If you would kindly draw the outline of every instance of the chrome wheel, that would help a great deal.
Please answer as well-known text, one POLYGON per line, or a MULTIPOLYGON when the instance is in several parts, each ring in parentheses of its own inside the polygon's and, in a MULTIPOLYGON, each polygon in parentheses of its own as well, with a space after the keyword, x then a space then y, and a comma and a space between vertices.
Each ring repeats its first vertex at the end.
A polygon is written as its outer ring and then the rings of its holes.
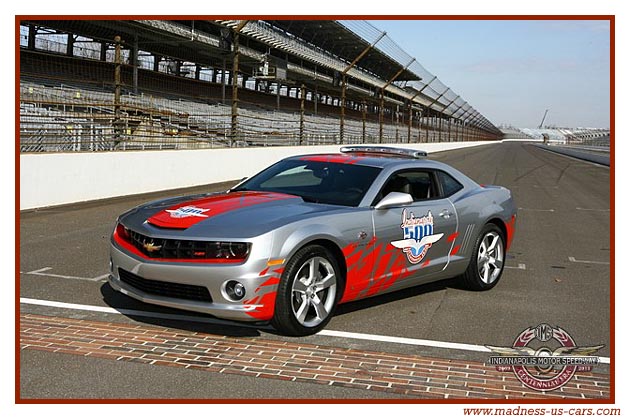
POLYGON ((325 257, 315 256, 307 260, 298 270, 294 278, 291 290, 291 302, 292 312, 296 320, 302 325, 309 328, 318 326, 328 318, 335 304, 337 281, 335 271, 331 263, 325 257))
POLYGON ((496 281, 502 272, 504 257, 503 241, 498 233, 494 231, 488 231, 485 235, 480 243, 477 258, 477 266, 479 278, 484 284, 491 284, 496 281))

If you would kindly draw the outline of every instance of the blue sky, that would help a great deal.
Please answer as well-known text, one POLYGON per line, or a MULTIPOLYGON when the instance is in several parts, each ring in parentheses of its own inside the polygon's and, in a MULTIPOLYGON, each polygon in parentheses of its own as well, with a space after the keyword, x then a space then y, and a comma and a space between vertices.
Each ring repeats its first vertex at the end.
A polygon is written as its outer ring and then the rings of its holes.
POLYGON ((410 20, 406 21, 369 21, 377 28, 385 31, 404 50, 481 112, 495 124, 509 123, 521 127, 537 127, 545 110, 550 109, 545 124, 571 127, 584 126, 609 128, 610 99, 610 26, 608 21, 581 20, 573 21, 497 21, 485 20, 453 21, 410 20))

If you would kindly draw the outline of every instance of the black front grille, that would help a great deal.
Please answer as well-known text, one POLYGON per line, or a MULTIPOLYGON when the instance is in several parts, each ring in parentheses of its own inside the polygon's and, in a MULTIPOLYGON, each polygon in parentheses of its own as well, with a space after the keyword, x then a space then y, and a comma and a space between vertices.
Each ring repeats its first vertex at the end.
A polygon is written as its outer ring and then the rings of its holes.
POLYGON ((244 260, 249 252, 249 243, 233 243, 206 241, 173 239, 153 238, 129 229, 126 229, 130 243, 145 255, 151 258, 172 259, 222 259, 227 261, 232 260, 236 262, 244 260))
POLYGON ((212 303, 212 298, 207 288, 200 286, 145 279, 119 267, 118 272, 121 281, 149 294, 167 297, 207 302, 212 303))

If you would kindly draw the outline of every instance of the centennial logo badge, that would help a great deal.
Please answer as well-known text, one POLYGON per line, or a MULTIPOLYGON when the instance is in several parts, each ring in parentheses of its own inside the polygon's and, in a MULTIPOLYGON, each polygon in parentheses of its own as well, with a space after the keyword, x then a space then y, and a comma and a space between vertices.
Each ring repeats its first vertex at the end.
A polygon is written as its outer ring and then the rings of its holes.
POLYGON ((496 366, 497 371, 512 371, 520 382, 528 388, 539 391, 552 391, 565 385, 578 372, 588 372, 599 363, 599 358, 592 355, 605 345, 585 346, 578 347, 574 340, 566 331, 559 327, 553 327, 544 323, 534 327, 527 328, 518 335, 511 347, 485 346, 498 355, 489 358, 488 364, 496 366))
POLYGON ((186 206, 171 210, 164 210, 169 213, 172 218, 177 218, 198 217, 205 218, 209 216, 203 214, 208 211, 210 209, 205 209, 192 206, 186 206))
POLYGON ((407 208, 402 211, 402 219, 401 228, 403 231, 403 240, 392 241, 391 245, 402 250, 411 264, 417 264, 423 260, 431 246, 443 237, 443 233, 434 234, 434 225, 432 213, 429 210, 426 215, 416 218, 413 212, 407 213, 407 208))

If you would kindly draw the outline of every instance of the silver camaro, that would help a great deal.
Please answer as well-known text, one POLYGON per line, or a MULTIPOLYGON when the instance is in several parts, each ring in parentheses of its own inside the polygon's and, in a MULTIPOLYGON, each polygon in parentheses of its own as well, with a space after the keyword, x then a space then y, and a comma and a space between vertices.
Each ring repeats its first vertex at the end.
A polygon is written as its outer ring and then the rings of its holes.
POLYGON ((130 210, 119 217, 111 239, 111 271, 109 282, 114 289, 144 302, 210 314, 220 318, 244 321, 270 322, 280 332, 291 335, 313 334, 325 327, 338 304, 456 276, 470 289, 486 290, 495 286, 501 277, 506 254, 514 235, 516 210, 510 191, 500 186, 480 185, 449 165, 425 159, 425 152, 386 147, 353 146, 341 148, 341 153, 296 156, 283 159, 226 192, 178 197, 149 203, 130 210))

